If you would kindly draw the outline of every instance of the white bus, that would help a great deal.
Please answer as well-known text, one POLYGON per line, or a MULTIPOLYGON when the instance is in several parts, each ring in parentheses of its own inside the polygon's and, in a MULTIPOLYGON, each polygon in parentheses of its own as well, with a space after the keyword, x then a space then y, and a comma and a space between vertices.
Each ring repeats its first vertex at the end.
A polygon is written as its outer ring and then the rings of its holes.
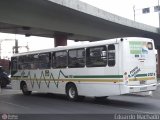
POLYGON ((154 42, 153 40, 145 38, 119 38, 116 39, 94 42, 84 45, 59 47, 51 49, 29 52, 24 53, 16 54, 11 58, 11 71, 12 81, 11 81, 13 89, 21 89, 24 95, 30 95, 32 91, 60 94, 66 94, 70 100, 77 100, 83 96, 87 96, 99 98, 104 98, 108 96, 119 95, 138 92, 147 91, 151 91, 156 90, 157 86, 156 71, 156 62, 154 42))

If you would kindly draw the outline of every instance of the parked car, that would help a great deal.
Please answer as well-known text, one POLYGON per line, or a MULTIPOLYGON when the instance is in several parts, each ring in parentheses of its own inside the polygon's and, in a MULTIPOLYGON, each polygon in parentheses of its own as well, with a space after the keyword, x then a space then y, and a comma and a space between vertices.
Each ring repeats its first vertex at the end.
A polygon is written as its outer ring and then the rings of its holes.
POLYGON ((6 72, 5 73, 2 66, 0 66, 0 85, 2 88, 7 86, 10 82, 10 80, 6 72))

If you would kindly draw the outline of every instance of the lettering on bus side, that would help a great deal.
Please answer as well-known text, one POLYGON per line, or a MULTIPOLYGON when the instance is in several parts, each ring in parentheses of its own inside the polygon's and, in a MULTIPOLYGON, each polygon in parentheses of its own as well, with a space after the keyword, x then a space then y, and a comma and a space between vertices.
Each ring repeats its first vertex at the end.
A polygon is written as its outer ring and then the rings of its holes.
POLYGON ((135 68, 130 71, 130 77, 136 76, 141 70, 140 69, 137 65, 135 68))
POLYGON ((45 76, 49 76, 49 70, 45 70, 45 76))

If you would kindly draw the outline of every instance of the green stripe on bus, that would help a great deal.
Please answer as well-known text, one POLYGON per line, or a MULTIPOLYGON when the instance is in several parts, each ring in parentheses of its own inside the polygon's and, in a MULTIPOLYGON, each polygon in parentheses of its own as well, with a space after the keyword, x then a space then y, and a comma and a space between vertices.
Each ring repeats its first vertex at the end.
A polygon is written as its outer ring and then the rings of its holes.
POLYGON ((92 75, 90 76, 86 75, 83 75, 79 76, 73 76, 73 78, 123 78, 123 75, 92 75))
MULTIPOLYGON (((147 77, 149 75, 145 74, 137 74, 136 77, 147 77)), ((127 76, 132 77, 130 75, 127 76)))
POLYGON ((146 74, 137 74, 136 77, 146 77, 148 75, 146 74))

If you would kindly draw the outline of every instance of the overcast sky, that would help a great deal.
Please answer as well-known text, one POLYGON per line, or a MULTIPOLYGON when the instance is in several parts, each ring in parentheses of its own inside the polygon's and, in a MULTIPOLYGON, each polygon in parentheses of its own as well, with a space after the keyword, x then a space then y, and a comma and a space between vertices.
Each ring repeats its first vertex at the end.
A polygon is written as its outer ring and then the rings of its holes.
MULTIPOLYGON (((133 20, 134 18, 133 6, 135 6, 136 14, 136 21, 139 22, 157 27, 159 26, 158 17, 158 13, 152 12, 148 14, 142 14, 142 8, 150 7, 153 8, 153 6, 158 5, 158 0, 80 0, 87 3, 91 5, 104 10, 111 13, 127 18, 133 20)), ((53 38, 49 38, 35 37, 34 36, 28 37, 27 38, 23 35, 14 35, 4 34, 0 33, 0 40, 3 39, 18 39, 19 41, 19 45, 21 46, 26 46, 28 42, 28 44, 30 49, 30 51, 35 50, 43 49, 48 48, 53 48, 54 46, 54 40, 53 38)), ((1 43, 2 49, 2 58, 9 57, 12 55, 12 48, 14 45, 14 41, 4 41, 1 43)), ((24 47, 18 50, 22 52, 26 51, 26 48, 24 47)), ((73 42, 69 42, 69 45, 75 44, 73 42)), ((77 42, 76 44, 78 44, 77 42)))

